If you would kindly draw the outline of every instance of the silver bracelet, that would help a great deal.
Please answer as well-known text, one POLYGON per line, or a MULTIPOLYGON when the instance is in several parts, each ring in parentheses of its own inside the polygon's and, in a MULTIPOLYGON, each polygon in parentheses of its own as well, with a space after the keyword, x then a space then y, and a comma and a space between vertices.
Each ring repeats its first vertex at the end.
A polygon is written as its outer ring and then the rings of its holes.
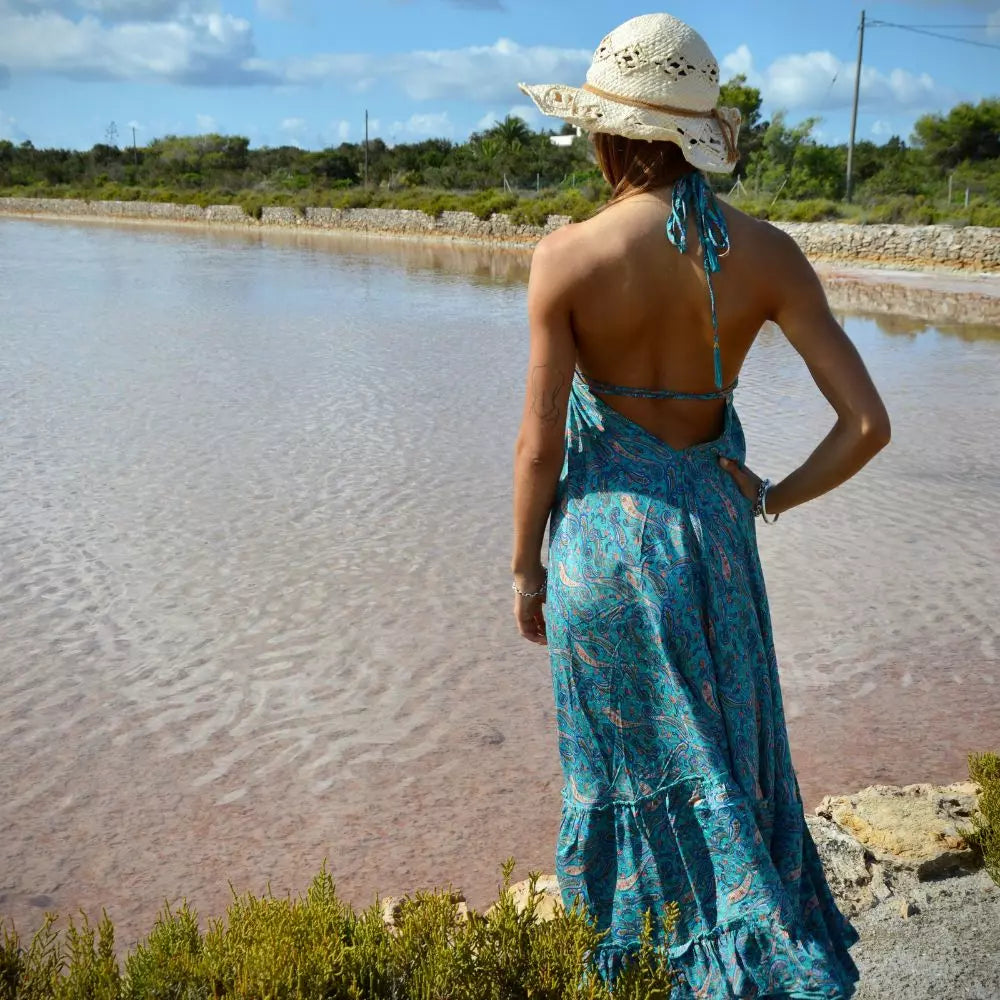
POLYGON ((518 588, 516 581, 512 581, 512 588, 517 594, 523 598, 537 598, 545 595, 547 584, 547 568, 543 568, 543 580, 541 588, 537 591, 533 592, 524 592, 518 588))
MULTIPOLYGON (((769 524, 776 523, 781 514, 779 513, 773 515, 769 520, 766 508, 766 497, 767 489, 765 489, 761 499, 761 515, 763 522, 769 524)), ((770 487, 770 482, 768 482, 768 490, 770 487)))
POLYGON ((762 479, 759 484, 752 512, 754 517, 760 516, 765 523, 772 524, 776 522, 781 514, 776 514, 769 518, 766 509, 766 495, 772 484, 769 479, 762 479))

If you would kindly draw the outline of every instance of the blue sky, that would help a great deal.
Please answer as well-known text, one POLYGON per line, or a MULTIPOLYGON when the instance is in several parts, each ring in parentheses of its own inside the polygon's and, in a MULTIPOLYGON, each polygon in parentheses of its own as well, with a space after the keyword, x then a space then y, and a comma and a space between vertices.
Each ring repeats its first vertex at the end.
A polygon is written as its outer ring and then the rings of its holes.
MULTIPOLYGON (((312 149, 362 139, 365 108, 371 115, 371 132, 394 144, 438 135, 458 140, 508 113, 522 114, 534 127, 561 123, 540 117, 516 88, 517 82, 582 83, 593 50, 604 34, 626 18, 659 8, 595 0, 147 0, 0 0, 0 138, 84 149, 104 140, 108 123, 117 122, 119 143, 130 142, 133 124, 140 144, 157 136, 218 131, 249 136, 254 146, 293 143, 312 149)), ((860 11, 864 5, 868 18, 911 25, 962 26, 941 28, 944 33, 1000 47, 1000 0, 873 2, 854 0, 672 0, 667 10, 698 28, 720 61, 723 79, 742 71, 763 91, 766 112, 785 109, 790 121, 820 115, 818 135, 825 142, 847 138, 860 11)), ((1000 49, 944 41, 896 28, 880 27, 867 31, 858 137, 882 141, 893 133, 908 136, 916 116, 1000 92, 1000 49)))

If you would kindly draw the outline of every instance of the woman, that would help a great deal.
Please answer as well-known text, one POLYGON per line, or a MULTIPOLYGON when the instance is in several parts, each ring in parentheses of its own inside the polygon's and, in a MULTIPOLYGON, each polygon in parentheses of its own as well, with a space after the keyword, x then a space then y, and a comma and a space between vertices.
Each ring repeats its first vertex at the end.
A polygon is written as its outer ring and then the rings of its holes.
POLYGON ((862 468, 889 440, 889 419, 861 358, 832 315, 812 267, 787 235, 714 200, 701 170, 732 171, 740 113, 718 107, 718 64, 697 32, 667 14, 630 19, 601 42, 583 88, 521 85, 542 110, 587 129, 613 193, 609 206, 586 223, 564 227, 543 239, 534 253, 528 291, 531 343, 523 421, 516 448, 513 577, 516 621, 524 638, 549 646, 565 783, 556 864, 563 901, 580 896, 606 934, 594 956, 603 978, 611 984, 636 947, 647 907, 658 928, 665 904, 677 902, 681 921, 666 946, 682 979, 675 996, 849 998, 859 975, 849 953, 858 933, 836 908, 808 829, 790 754, 755 528, 836 487, 862 468), (745 442, 732 397, 741 366, 761 326, 770 319, 781 326, 837 415, 833 428, 797 471, 773 485, 744 466, 745 442), (548 576, 541 554, 546 523, 549 529, 548 576))

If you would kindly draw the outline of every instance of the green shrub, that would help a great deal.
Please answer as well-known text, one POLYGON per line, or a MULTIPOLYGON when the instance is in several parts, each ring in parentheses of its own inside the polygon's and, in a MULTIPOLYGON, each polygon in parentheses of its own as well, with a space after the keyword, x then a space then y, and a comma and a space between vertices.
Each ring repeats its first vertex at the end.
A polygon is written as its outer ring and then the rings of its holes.
POLYGON ((239 203, 247 215, 257 220, 261 219, 264 205, 273 203, 272 199, 265 199, 260 196, 248 195, 244 194, 241 198, 239 203))
MULTIPOLYGON (((359 914, 337 897, 333 880, 324 867, 299 900, 235 894, 225 916, 201 931, 196 913, 185 904, 175 910, 165 905, 148 936, 125 958, 122 971, 115 957, 113 927, 105 914, 95 933, 86 921, 57 935, 51 914, 29 944, 23 947, 14 929, 5 929, 0 947, 0 1000, 315 1000, 416 1000, 537 998, 541 1000, 611 1000, 615 998, 669 1000, 676 977, 655 937, 653 915, 647 910, 638 952, 609 991, 589 958, 604 935, 578 903, 546 922, 538 921, 538 873, 530 872, 527 904, 519 911, 509 887, 515 860, 507 859, 499 899, 488 916, 470 911, 463 919, 452 891, 418 892, 397 902, 392 929, 384 921, 380 899, 359 914)), ((679 912, 673 903, 663 915, 662 930, 672 936, 679 912)))
POLYGON ((798 201, 783 201, 775 204, 776 213, 771 217, 789 221, 804 222, 815 222, 839 219, 843 217, 842 207, 839 203, 829 199, 817 198, 798 201))
POLYGON ((509 212, 512 222, 519 225, 544 226, 551 215, 568 216, 574 222, 580 222, 594 216, 601 204, 587 198, 580 190, 570 189, 544 195, 531 199, 523 199, 509 212))
POLYGON ((975 226, 980 226, 996 228, 1000 228, 1000 205, 988 203, 984 201, 974 201, 971 205, 971 214, 970 223, 975 226))
POLYGON ((1000 886, 1000 754, 989 752, 979 754, 970 754, 968 758, 969 777, 980 786, 979 804, 979 815, 972 818, 972 826, 958 832, 982 854, 985 869, 995 883, 1000 886))

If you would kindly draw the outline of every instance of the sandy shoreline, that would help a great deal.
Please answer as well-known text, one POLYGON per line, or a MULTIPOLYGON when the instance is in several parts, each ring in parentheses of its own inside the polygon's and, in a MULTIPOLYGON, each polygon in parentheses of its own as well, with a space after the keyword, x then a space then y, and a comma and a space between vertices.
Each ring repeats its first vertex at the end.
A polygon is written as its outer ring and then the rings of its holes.
MULTIPOLYGON (((465 235, 438 230, 419 233, 384 230, 281 224, 256 221, 236 221, 117 215, 14 211, 0 199, 0 223, 4 218, 61 224, 130 227, 257 238, 292 245, 331 250, 369 248, 405 257, 408 264, 416 262, 431 269, 445 268, 470 275, 488 275, 513 282, 526 282, 533 247, 540 236, 533 234, 514 239, 465 235)), ((930 266, 922 270, 861 259, 850 261, 810 255, 835 312, 879 318, 892 315, 894 324, 908 325, 906 332, 918 333, 929 326, 966 337, 995 337, 1000 326, 1000 272, 974 272, 930 266)))
MULTIPOLYGON (((0 198, 0 217, 65 221, 76 224, 88 222, 238 232, 299 232, 336 236, 351 235, 387 240, 427 242, 528 253, 543 235, 569 222, 568 218, 551 216, 546 227, 513 224, 503 213, 484 221, 466 212, 444 212, 439 220, 415 211, 384 209, 306 209, 304 214, 289 208, 265 207, 259 220, 246 215, 240 206, 196 206, 138 202, 89 202, 55 199, 0 198)), ((797 240, 810 259, 834 275, 879 275, 874 280, 921 287, 927 291, 973 293, 1000 298, 1000 231, 971 227, 956 230, 938 226, 861 226, 838 223, 775 223, 797 240)))

